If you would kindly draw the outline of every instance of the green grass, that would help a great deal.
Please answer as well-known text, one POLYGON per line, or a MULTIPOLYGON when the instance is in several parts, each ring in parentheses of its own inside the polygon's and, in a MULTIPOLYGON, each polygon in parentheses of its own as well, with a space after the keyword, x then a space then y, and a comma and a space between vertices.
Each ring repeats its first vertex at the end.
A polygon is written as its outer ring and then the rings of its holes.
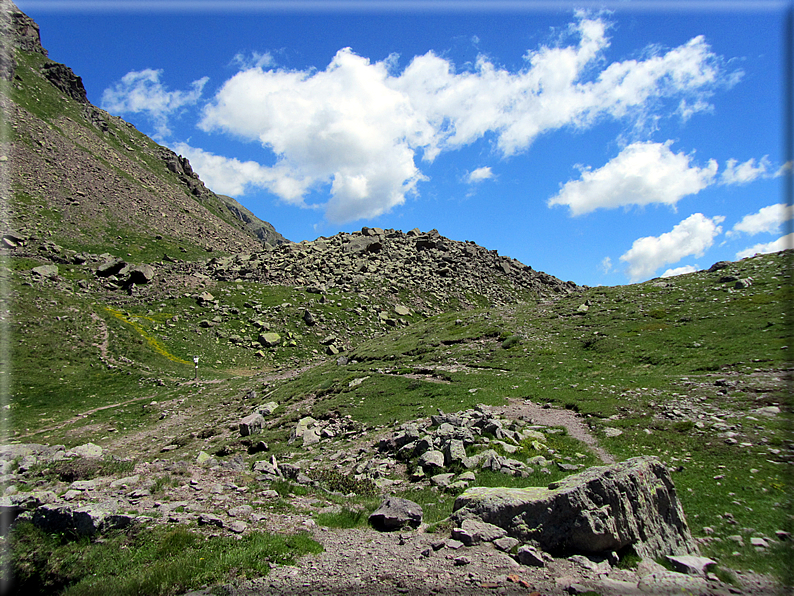
MULTIPOLYGON (((716 540, 701 549, 727 567, 785 574, 775 530, 790 528, 784 512, 791 510, 786 460, 792 449, 784 418, 771 419, 752 415, 752 410, 765 405, 788 402, 782 391, 753 388, 774 370, 789 365, 785 304, 791 298, 786 279, 789 255, 764 255, 741 261, 718 273, 703 272, 631 286, 592 289, 547 305, 520 305, 500 311, 471 311, 441 315, 358 345, 353 356, 360 362, 341 369, 333 365, 320 367, 282 385, 276 393, 284 402, 294 402, 310 394, 315 396, 314 414, 337 409, 368 425, 390 424, 432 414, 438 409, 452 413, 480 403, 499 404, 508 396, 575 410, 587 421, 602 445, 620 460, 639 455, 656 455, 676 471, 673 476, 694 536, 704 537, 704 527, 714 527, 716 540), (700 428, 694 415, 668 419, 665 414, 679 407, 715 411, 730 427, 738 424, 739 442, 730 446, 709 423, 700 428), (408 371, 437 366, 458 368, 458 372, 444 372, 445 384, 406 377, 408 371), (754 276, 754 285, 740 293, 717 281, 723 275, 754 276), (714 381, 742 372, 740 387, 719 393, 714 381), (772 537, 773 548, 758 551, 748 545, 750 536, 772 537), (505 350, 499 343, 514 335, 522 341, 505 350), (589 298, 592 304, 587 314, 576 314, 577 306, 589 298), (745 535, 743 548, 726 539, 736 533, 745 535), (369 376, 361 385, 349 388, 350 379, 369 376), (621 436, 607 437, 606 428, 621 430, 621 436), (725 522, 727 512, 737 523, 725 522)), ((477 484, 518 486, 526 480, 479 473, 477 484)), ((553 466, 553 476, 534 476, 526 483, 546 484, 560 474, 553 466)), ((589 451, 580 447, 585 466, 598 463, 589 451)), ((438 503, 435 493, 419 500, 438 503)))
MULTIPOLYGON (((414 317, 410 326, 387 329, 375 320, 372 304, 388 308, 387 301, 376 292, 357 294, 334 287, 324 301, 300 289, 249 283, 216 283, 209 288, 223 305, 240 310, 205 329, 198 322, 218 314, 183 295, 119 307, 100 296, 70 295, 51 284, 22 285, 21 274, 39 263, 34 259, 9 260, 11 283, 17 301, 10 335, 14 352, 11 409, 2 411, 19 436, 56 425, 92 408, 138 400, 89 415, 80 424, 113 427, 120 433, 150 427, 159 421, 159 408, 144 407, 148 402, 202 404, 193 423, 210 424, 242 404, 242 396, 252 388, 281 405, 272 418, 280 423, 256 437, 267 442, 276 456, 302 456, 300 446, 286 444, 290 429, 303 415, 350 414, 361 427, 377 427, 484 404, 503 405, 509 397, 576 411, 605 449, 619 460, 639 455, 656 455, 669 465, 694 536, 715 538, 700 549, 726 567, 785 574, 785 546, 774 541, 776 530, 789 530, 791 441, 784 414, 773 419, 752 414, 759 407, 776 404, 785 410, 789 396, 771 384, 772 373, 790 365, 786 308, 793 298, 787 280, 790 254, 776 254, 743 260, 718 273, 701 272, 629 286, 590 288, 550 303, 530 303, 414 317), (324 351, 321 340, 328 333, 351 341, 350 364, 338 366, 334 358, 293 378, 262 384, 252 375, 308 363, 324 351), (296 343, 266 350, 261 359, 252 348, 231 345, 228 335, 257 337, 257 320, 296 343), (100 364, 96 338, 103 323, 108 331, 108 353, 121 365, 112 370, 100 364), (186 361, 200 354, 202 386, 188 384, 194 368, 162 355, 153 339, 169 354, 186 361), (752 287, 737 292, 717 280, 724 274, 755 278, 752 287), (712 428, 714 415, 738 434, 737 444, 728 444, 722 430, 712 428), (325 320, 323 330, 306 326, 301 317, 303 307, 325 320), (752 536, 772 537, 773 548, 757 551, 748 544, 752 536), (715 384, 722 376, 739 384, 725 387, 715 384), (576 311, 586 299, 592 304, 586 314, 576 311), (742 534, 744 547, 727 538, 742 534), (113 316, 105 307, 116 308, 124 317, 113 316)), ((426 522, 436 524, 450 514, 454 495, 408 488, 401 494, 426 506, 426 522)), ((599 463, 591 452, 565 435, 550 435, 545 446, 585 466, 599 463)), ((562 474, 553 466, 551 476, 537 470, 528 480, 478 472, 477 484, 544 485, 562 474)), ((64 431, 50 430, 23 439, 74 444, 78 439, 64 431)), ((195 439, 185 436, 177 456, 196 455, 195 439)), ((74 283, 87 273, 65 269, 63 277, 74 283)), ((290 484, 276 489, 283 495, 308 488, 290 484)), ((534 447, 524 445, 520 458, 535 456, 534 447)), ((205 448, 220 449, 223 438, 205 448)))
POLYGON ((318 525, 325 527, 346 529, 367 526, 369 516, 375 509, 377 505, 370 509, 354 508, 348 506, 340 507, 338 511, 326 512, 319 513, 315 516, 315 520, 318 525))
POLYGON ((83 539, 75 541, 42 532, 27 521, 16 525, 11 534, 10 570, 14 578, 16 593, 82 596, 112 594, 122 596, 140 594, 170 596, 210 584, 219 584, 245 577, 257 577, 267 574, 272 564, 290 564, 301 554, 322 552, 322 547, 306 534, 284 536, 258 532, 248 534, 239 539, 227 537, 208 537, 181 526, 147 528, 135 527, 129 531, 109 533, 98 540, 83 539))

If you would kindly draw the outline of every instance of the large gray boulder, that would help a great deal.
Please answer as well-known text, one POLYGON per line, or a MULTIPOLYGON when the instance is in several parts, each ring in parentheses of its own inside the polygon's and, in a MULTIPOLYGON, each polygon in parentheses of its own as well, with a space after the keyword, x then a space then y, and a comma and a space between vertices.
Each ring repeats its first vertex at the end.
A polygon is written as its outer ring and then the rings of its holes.
POLYGON ((96 268, 96 274, 101 277, 107 277, 118 274, 128 264, 122 259, 118 258, 114 258, 104 262, 96 268))
POLYGON ((263 416, 259 412, 255 412, 241 419, 238 425, 240 436, 247 436, 261 432, 264 422, 263 416))
POLYGON ((129 282, 136 284, 148 284, 154 277, 155 272, 153 267, 148 264, 141 264, 132 268, 129 273, 129 282))
POLYGON ((460 524, 465 519, 474 517, 503 528, 512 536, 526 542, 534 542, 550 554, 566 554, 574 552, 601 553, 620 550, 630 544, 641 557, 656 558, 664 556, 699 554, 688 527, 670 475, 666 467, 656 457, 637 457, 611 466, 595 467, 544 487, 516 488, 496 488, 476 487, 467 490, 456 499, 452 519, 460 524))
POLYGON ((380 531, 387 531, 396 530, 407 526, 409 527, 416 528, 421 524, 423 513, 421 506, 414 502, 407 499, 393 497, 389 497, 382 502, 378 509, 369 516, 369 522, 376 529, 380 531))

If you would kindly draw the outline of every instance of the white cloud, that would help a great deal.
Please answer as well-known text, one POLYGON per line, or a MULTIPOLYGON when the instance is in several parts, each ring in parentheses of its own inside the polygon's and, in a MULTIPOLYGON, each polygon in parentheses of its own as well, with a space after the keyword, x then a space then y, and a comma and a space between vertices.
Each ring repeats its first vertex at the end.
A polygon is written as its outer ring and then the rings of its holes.
POLYGON ((695 114, 701 112, 713 112, 713 106, 707 102, 701 99, 694 100, 696 101, 690 104, 686 99, 682 99, 679 105, 678 111, 683 121, 687 121, 695 114))
POLYGON ((760 177, 770 177, 767 172, 770 165, 767 155, 760 159, 756 166, 756 160, 752 158, 740 164, 737 159, 730 159, 726 162, 726 166, 720 176, 719 183, 723 185, 734 184, 746 184, 760 177))
POLYGON ((132 113, 146 113, 155 125, 159 137, 169 136, 168 117, 182 107, 194 104, 199 100, 208 77, 204 77, 193 82, 189 91, 167 91, 160 81, 162 70, 145 69, 141 71, 131 71, 112 87, 104 90, 101 100, 102 108, 115 114, 132 113))
POLYGON ((716 161, 710 160, 707 167, 701 168, 690 164, 690 156, 683 153, 674 153, 669 148, 671 141, 664 143, 634 143, 623 149, 619 155, 597 170, 583 169, 580 179, 570 181, 561 186, 560 192, 548 201, 548 205, 568 205, 572 215, 579 215, 601 208, 614 208, 624 206, 660 203, 673 206, 686 195, 695 194, 712 183, 718 168, 716 161))
POLYGON ((723 215, 709 218, 700 213, 695 213, 678 224, 671 231, 656 237, 643 237, 634 241, 630 250, 620 257, 620 261, 625 261, 628 265, 628 274, 632 282, 637 281, 642 278, 651 276, 655 271, 664 265, 674 263, 687 256, 693 255, 699 258, 712 245, 715 237, 723 231, 720 225, 724 219, 723 215))
POLYGON ((467 183, 471 184, 475 184, 488 179, 492 179, 494 175, 490 167, 480 167, 467 174, 465 179, 467 183))
POLYGON ((676 276, 695 272, 699 270, 697 266, 688 265, 675 268, 667 269, 660 277, 664 278, 676 276))
POLYGON ((253 161, 242 162, 237 159, 216 155, 183 143, 177 143, 172 146, 174 151, 188 158, 194 170, 199 172, 203 182, 214 192, 237 197, 243 195, 253 187, 265 188, 278 195, 288 203, 304 206, 303 196, 309 188, 311 181, 304 179, 293 177, 279 165, 268 167, 253 161))
POLYGON ((230 63, 242 70, 253 68, 267 68, 274 67, 277 63, 270 52, 261 53, 254 51, 247 55, 242 53, 235 54, 230 63))
POLYGON ((608 256, 601 261, 600 267, 601 271, 605 274, 608 274, 612 269, 612 263, 611 258, 608 256))
POLYGON ((794 233, 790 233, 777 239, 777 240, 767 243, 757 244, 736 254, 736 259, 741 259, 752 256, 756 254, 764 254, 776 252, 788 249, 794 248, 794 233))
POLYGON ((330 185, 331 195, 326 215, 334 223, 374 217, 404 202, 424 177, 415 164, 417 156, 429 162, 443 151, 455 150, 491 134, 501 155, 508 156, 527 149, 538 135, 565 127, 585 128, 604 118, 638 120, 658 109, 660 98, 687 99, 690 112, 708 108, 704 98, 725 78, 719 62, 701 36, 666 52, 651 47, 644 58, 604 65, 603 52, 609 45, 606 21, 579 13, 568 31, 574 40, 569 46, 543 47, 525 54, 525 67, 517 72, 506 71, 481 55, 471 70, 456 72, 453 63, 431 52, 414 58, 402 72, 397 74, 395 56, 373 63, 347 48, 339 51, 325 70, 290 71, 264 69, 265 63, 242 70, 226 82, 203 112, 200 127, 206 131, 221 131, 261 144, 276 155, 279 175, 303 182, 303 188, 330 185))
POLYGON ((789 206, 784 203, 779 203, 761 208, 758 212, 744 216, 731 230, 728 235, 733 236, 743 233, 754 235, 761 233, 775 233, 783 223, 794 218, 794 206, 789 206))

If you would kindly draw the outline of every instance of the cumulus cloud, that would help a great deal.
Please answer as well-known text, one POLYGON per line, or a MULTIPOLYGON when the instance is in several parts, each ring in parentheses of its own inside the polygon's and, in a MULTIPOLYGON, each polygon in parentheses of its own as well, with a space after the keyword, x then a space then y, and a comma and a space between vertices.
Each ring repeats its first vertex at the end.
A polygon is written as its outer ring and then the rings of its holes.
POLYGON ((119 82, 104 91, 101 100, 101 108, 116 114, 131 113, 146 113, 155 125, 157 136, 163 138, 169 136, 168 117, 183 107, 197 103, 208 80, 207 76, 193 82, 189 91, 168 91, 160 81, 163 70, 143 69, 145 70, 128 72, 119 82))
POLYGON ((695 272, 699 270, 697 266, 688 265, 675 268, 667 269, 660 277, 664 278, 676 276, 695 272))
POLYGON ((734 159, 730 159, 726 162, 726 166, 720 176, 719 183, 724 185, 735 184, 746 184, 755 180, 760 177, 770 177, 767 170, 771 167, 767 156, 763 156, 758 162, 753 158, 741 163, 734 159))
POLYGON ((247 67, 227 80, 204 110, 199 126, 206 131, 220 131, 260 144, 277 156, 273 174, 304 182, 303 188, 331 185, 326 215, 331 222, 342 222, 374 217, 403 203, 425 177, 415 163, 420 159, 431 163, 441 152, 458 149, 487 136, 494 139, 496 151, 506 157, 527 149, 538 135, 565 127, 584 129, 605 118, 635 120, 647 116, 666 98, 687 99, 688 114, 707 109, 706 97, 726 78, 720 62, 701 36, 668 51, 650 47, 642 59, 607 64, 602 54, 609 45, 606 21, 578 13, 568 32, 569 45, 544 46, 525 54, 525 66, 517 72, 507 71, 481 55, 471 69, 457 72, 452 62, 431 52, 413 58, 403 72, 397 72, 395 56, 374 63, 347 48, 340 50, 324 70, 291 71, 265 68, 267 62, 247 67))
POLYGON ((777 239, 777 240, 767 243, 757 244, 747 249, 740 251, 736 254, 736 259, 741 259, 752 256, 756 254, 764 254, 776 252, 788 249, 794 248, 794 233, 790 233, 777 239))
POLYGON ((310 186, 311 181, 293 177, 279 165, 268 167, 253 161, 243 161, 214 154, 184 143, 177 143, 172 146, 174 151, 188 158, 194 170, 199 172, 207 187, 218 193, 234 196, 242 196, 253 187, 264 188, 280 196, 288 203, 304 206, 303 196, 310 186))
POLYGON ((488 179, 492 179, 494 175, 490 167, 480 167, 467 174, 465 178, 466 182, 470 184, 475 184, 488 179))
POLYGON ((561 186, 560 192, 548 201, 548 206, 567 205, 573 215, 580 215, 601 208, 614 208, 624 206, 660 203, 673 206, 686 195, 695 194, 712 183, 718 168, 716 161, 710 160, 707 166, 702 168, 690 164, 690 156, 683 153, 674 153, 670 148, 671 141, 664 143, 645 142, 633 143, 621 151, 619 155, 597 170, 582 169, 580 180, 570 181, 561 186))
POLYGON ((685 257, 693 255, 700 258, 712 244, 715 237, 722 232, 722 228, 719 224, 725 220, 723 216, 708 218, 701 213, 696 213, 677 224, 671 231, 656 237, 651 236, 640 238, 634 241, 630 250, 619 258, 628 264, 628 274, 632 282, 652 275, 662 266, 676 262, 685 257))
POLYGON ((560 192, 548 200, 548 206, 567 205, 572 216, 588 213, 600 208, 628 207, 633 205, 666 204, 674 208, 679 200, 686 196, 696 194, 705 188, 716 184, 721 185, 746 184, 760 178, 769 178, 782 175, 787 171, 785 166, 770 174, 771 165, 766 155, 757 161, 753 158, 741 163, 734 159, 728 159, 722 173, 718 176, 718 163, 711 158, 705 167, 699 167, 691 163, 691 156, 682 152, 676 153, 670 149, 671 140, 664 143, 648 142, 638 142, 628 145, 614 158, 596 170, 583 166, 578 166, 581 172, 580 178, 560 185, 560 192))
POLYGON ((601 261, 600 266, 601 271, 605 274, 608 274, 612 269, 612 263, 611 258, 608 256, 601 261))
POLYGON ((744 216, 728 233, 729 236, 733 236, 743 233, 750 235, 755 235, 761 233, 775 233, 783 223, 794 218, 794 206, 790 206, 783 203, 780 203, 761 208, 758 212, 744 216))

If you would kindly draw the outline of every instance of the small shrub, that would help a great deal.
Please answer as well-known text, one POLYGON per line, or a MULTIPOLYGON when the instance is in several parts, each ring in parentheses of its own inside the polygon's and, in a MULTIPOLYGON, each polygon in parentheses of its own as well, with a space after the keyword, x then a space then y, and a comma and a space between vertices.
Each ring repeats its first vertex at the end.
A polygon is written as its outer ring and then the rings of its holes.
POLYGON ((373 481, 365 478, 361 479, 357 479, 351 474, 344 475, 335 470, 316 470, 309 473, 311 478, 321 483, 330 491, 345 494, 353 493, 357 495, 366 496, 375 495, 377 492, 377 488, 373 481))
POLYGON ((617 568, 626 570, 635 569, 641 561, 642 559, 634 550, 632 546, 630 545, 618 553, 619 559, 616 565, 617 568))
POLYGON ((49 471, 59 479, 64 482, 73 482, 77 480, 89 480, 99 476, 108 476, 128 474, 134 470, 135 462, 132 460, 124 460, 116 458, 108 458, 103 460, 84 458, 76 458, 78 459, 66 460, 56 463, 49 471))
POLYGON ((738 581, 736 576, 734 572, 728 569, 717 567, 713 570, 714 575, 721 581, 726 584, 734 586, 738 586, 738 581))
POLYGON ((102 461, 94 459, 79 458, 72 460, 68 460, 57 463, 53 468, 53 470, 60 480, 64 482, 72 482, 80 480, 89 480, 99 475, 102 465, 102 461))
POLYGON ((504 340, 500 346, 504 349, 509 349, 515 346, 520 345, 521 341, 521 337, 517 335, 511 335, 504 340))
POLYGON ((152 494, 156 494, 164 491, 168 487, 173 487, 179 485, 179 479, 172 476, 169 474, 156 478, 150 490, 152 494))
POLYGON ((308 489, 304 486, 293 484, 292 482, 285 480, 278 480, 271 483, 270 488, 278 493, 281 497, 285 497, 291 494, 300 496, 308 494, 308 489))

